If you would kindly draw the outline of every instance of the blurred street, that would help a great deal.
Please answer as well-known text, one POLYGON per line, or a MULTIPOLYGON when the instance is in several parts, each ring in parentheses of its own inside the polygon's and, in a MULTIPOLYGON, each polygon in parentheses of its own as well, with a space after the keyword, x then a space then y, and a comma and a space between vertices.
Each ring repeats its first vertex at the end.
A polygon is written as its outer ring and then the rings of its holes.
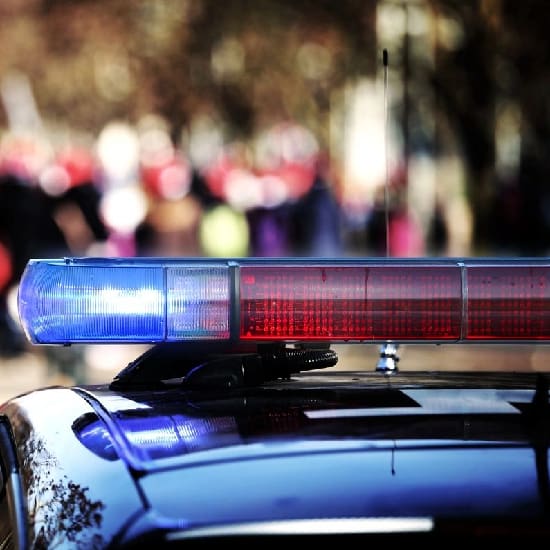
POLYGON ((8 399, 36 388, 59 385, 64 386, 85 383, 107 383, 132 360, 146 349, 141 345, 128 346, 110 345, 106 346, 92 346, 80 347, 79 355, 81 355, 79 364, 75 361, 74 365, 67 365, 61 370, 58 363, 52 362, 52 349, 62 353, 69 348, 37 347, 29 347, 25 353, 13 358, 0 358, 0 371, 1 375, 0 392, 0 404, 8 399), (101 360, 97 357, 99 352, 101 360))
MULTIPOLYGON (((37 347, 16 358, 8 359, 0 359, 1 382, 0 387, 0 402, 4 402, 8 399, 36 388, 55 385, 70 385, 76 382, 94 384, 107 383, 130 362, 147 348, 140 345, 104 345, 102 346, 86 346, 82 357, 86 364, 84 371, 77 377, 61 373, 48 363, 46 348, 37 347)), ((550 346, 540 345, 471 345, 467 344, 451 345, 431 345, 409 344, 400 347, 398 368, 402 371, 417 370, 429 371, 433 370, 456 371, 470 370, 481 371, 550 371, 550 346)), ((332 347, 338 352, 339 362, 333 369, 342 370, 374 370, 378 359, 379 345, 338 345, 332 347)))

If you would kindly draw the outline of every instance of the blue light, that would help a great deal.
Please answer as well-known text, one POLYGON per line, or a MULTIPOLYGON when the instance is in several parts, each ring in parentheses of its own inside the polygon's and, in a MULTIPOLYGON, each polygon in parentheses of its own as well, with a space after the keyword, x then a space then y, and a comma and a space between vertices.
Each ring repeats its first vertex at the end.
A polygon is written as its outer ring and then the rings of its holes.
POLYGON ((31 260, 21 280, 19 291, 19 314, 23 328, 30 342, 60 344, 75 342, 155 342, 191 339, 220 339, 229 337, 229 270, 227 265, 200 265, 190 261, 180 265, 175 261, 150 260, 69 259, 65 260, 31 260))
MULTIPOLYGON (((119 414, 118 423, 125 438, 137 455, 146 460, 172 458, 189 453, 241 443, 241 437, 238 433, 236 419, 231 416, 224 416, 205 418, 194 417, 181 414, 170 415, 136 416, 131 411, 130 416, 119 414)), ((108 460, 118 459, 118 454, 115 443, 102 421, 94 417, 81 422, 76 422, 73 427, 74 432, 81 443, 97 455, 108 460)))

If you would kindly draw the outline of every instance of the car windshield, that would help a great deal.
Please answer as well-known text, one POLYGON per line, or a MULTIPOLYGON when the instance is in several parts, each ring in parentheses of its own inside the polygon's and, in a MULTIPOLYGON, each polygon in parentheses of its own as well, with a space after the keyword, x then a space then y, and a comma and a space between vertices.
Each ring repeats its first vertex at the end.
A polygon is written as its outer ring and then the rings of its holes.
MULTIPOLYGON (((333 370, 377 370, 388 364, 398 371, 549 371, 546 324, 550 283, 550 213, 547 96, 548 4, 540 2, 421 0, 322 1, 260 0, 131 1, 3 0, 0 13, 0 362, 6 369, 5 398, 38 385, 108 381, 152 344, 155 339, 132 331, 130 343, 119 337, 106 351, 98 334, 76 335, 75 345, 34 347, 29 342, 68 344, 68 335, 40 342, 44 311, 35 308, 26 290, 24 317, 18 309, 23 273, 31 260, 52 258, 143 259, 204 259, 207 266, 213 261, 270 260, 274 277, 294 261, 314 261, 327 268, 340 315, 340 323, 360 315, 356 300, 389 300, 361 331, 349 334, 326 328, 338 358, 333 370), (391 318, 415 327, 377 332, 391 318), (358 294, 337 294, 355 276, 358 294), (475 322, 512 327, 475 329, 475 322), (342 275, 330 275, 334 265, 350 268, 342 275)), ((151 280, 121 299, 116 281, 104 284, 101 310, 137 314, 137 304, 155 304, 156 276, 150 269, 151 280)), ((299 281, 289 274, 288 287, 313 291, 296 299, 286 324, 326 307, 306 276, 299 281)), ((182 296, 177 265, 157 276, 180 293, 172 301, 221 301, 201 287, 198 297, 182 296)), ((237 316, 237 297, 227 293, 215 319, 200 319, 209 326, 237 316)), ((71 330, 61 293, 50 296, 49 313, 57 315, 56 325, 71 330)), ((220 276, 219 285, 242 289, 254 278, 241 268, 242 278, 220 276)), ((99 275, 86 272, 72 294, 84 297, 99 275)), ((296 333, 286 332, 278 340, 294 341, 296 333)), ((321 340, 318 332, 308 332, 303 339, 321 340)), ((53 280, 47 271, 36 280, 53 280)), ((226 325, 230 337, 239 329, 226 325)))

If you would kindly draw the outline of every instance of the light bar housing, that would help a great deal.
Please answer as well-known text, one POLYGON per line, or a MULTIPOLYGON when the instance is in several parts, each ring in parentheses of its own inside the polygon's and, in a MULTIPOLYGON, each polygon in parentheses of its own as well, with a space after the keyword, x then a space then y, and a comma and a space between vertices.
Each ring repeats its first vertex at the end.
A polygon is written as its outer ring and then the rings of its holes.
POLYGON ((30 260, 20 282, 18 301, 21 324, 29 340, 38 344, 103 343, 150 343, 176 341, 317 342, 432 342, 437 343, 527 341, 541 342, 550 339, 550 261, 539 259, 452 259, 346 258, 326 260, 309 258, 175 259, 149 258, 61 258, 30 260))

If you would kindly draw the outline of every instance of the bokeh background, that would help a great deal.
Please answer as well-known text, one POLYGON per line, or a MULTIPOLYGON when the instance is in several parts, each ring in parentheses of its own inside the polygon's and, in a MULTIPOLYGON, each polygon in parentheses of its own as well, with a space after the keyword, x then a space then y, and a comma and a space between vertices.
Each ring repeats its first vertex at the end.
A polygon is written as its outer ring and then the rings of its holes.
MULTIPOLYGON (((28 258, 69 255, 134 256, 546 256, 550 248, 550 36, 547 23, 550 5, 546 0, 233 0, 1 0, 0 11, 0 367, 18 364, 13 378, 34 386, 35 359, 46 365, 47 380, 86 379, 90 371, 74 373, 75 355, 85 354, 84 364, 106 363, 105 355, 93 351, 30 351, 19 328, 14 306, 18 281, 28 258)), ((118 369, 121 359, 111 350, 118 369)))

